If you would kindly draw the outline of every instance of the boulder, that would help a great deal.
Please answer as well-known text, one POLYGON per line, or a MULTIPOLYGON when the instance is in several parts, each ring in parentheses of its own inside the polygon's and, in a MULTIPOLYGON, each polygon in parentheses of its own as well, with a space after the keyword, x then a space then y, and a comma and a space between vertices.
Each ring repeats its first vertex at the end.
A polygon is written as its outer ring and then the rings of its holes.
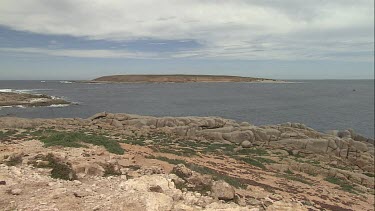
POLYGON ((266 128, 268 129, 264 129, 264 132, 269 136, 271 136, 280 137, 281 133, 279 130, 271 128, 266 128))
POLYGON ((236 131, 229 133, 224 133, 222 136, 224 139, 233 143, 237 143, 239 144, 243 142, 244 141, 248 141, 252 142, 254 140, 254 136, 253 132, 249 130, 250 131, 236 131))
POLYGON ((347 130, 343 131, 338 132, 338 137, 343 138, 351 138, 352 136, 351 137, 351 132, 347 130))
POLYGON ((352 147, 353 145, 358 151, 362 152, 366 152, 368 151, 368 147, 365 143, 357 141, 353 141, 352 143, 352 147))
POLYGON ((113 119, 111 123, 112 126, 119 128, 123 128, 123 124, 119 121, 115 119, 113 119))
POLYGON ((91 121, 97 119, 103 118, 107 116, 107 113, 106 112, 103 112, 95 114, 93 116, 89 117, 89 121, 90 119, 91 121))
POLYGON ((224 181, 222 180, 218 181, 215 181, 213 184, 211 188, 212 196, 221 200, 233 200, 235 196, 235 189, 230 185, 224 181))
POLYGON ((188 185, 193 188, 195 190, 202 190, 207 189, 210 187, 211 187, 213 180, 211 175, 203 175, 196 172, 193 172, 191 176, 187 178, 186 177, 186 181, 190 184, 188 185))
POLYGON ((242 147, 245 148, 249 148, 253 145, 252 144, 251 142, 246 140, 247 141, 243 141, 241 144, 242 147))
POLYGON ((275 142, 271 142, 272 145, 283 145, 290 148, 299 149, 303 149, 305 148, 308 141, 307 139, 283 139, 275 142))
POLYGON ((174 165, 172 172, 177 175, 177 176, 182 178, 185 179, 191 176, 192 176, 192 171, 183 164, 179 164, 175 166, 174 165))
POLYGON ((329 141, 330 140, 322 139, 309 139, 306 146, 306 150, 311 152, 318 153, 326 153, 328 149, 329 141))

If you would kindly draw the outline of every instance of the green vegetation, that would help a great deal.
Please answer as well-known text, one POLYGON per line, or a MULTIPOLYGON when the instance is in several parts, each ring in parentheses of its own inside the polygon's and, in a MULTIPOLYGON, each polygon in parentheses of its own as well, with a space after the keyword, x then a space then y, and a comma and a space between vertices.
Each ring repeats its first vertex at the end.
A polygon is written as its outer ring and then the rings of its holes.
POLYGON ((267 158, 261 157, 233 157, 236 159, 242 161, 246 163, 260 168, 265 169, 265 167, 264 163, 268 164, 272 163, 276 163, 275 161, 267 158))
POLYGON ((289 169, 286 171, 284 172, 287 174, 295 174, 289 169))
POLYGON ((291 157, 292 156, 298 158, 304 158, 304 156, 298 153, 299 154, 293 154, 293 151, 291 150, 287 150, 287 151, 291 157))
POLYGON ((14 135, 19 131, 15 130, 6 130, 8 131, 3 132, 5 131, 0 131, 0 141, 3 140, 4 140, 8 139, 14 135))
POLYGON ((20 164, 21 164, 23 159, 22 158, 23 155, 21 154, 17 154, 19 155, 13 155, 7 158, 9 159, 5 162, 6 165, 11 166, 16 166, 20 164))
POLYGON ((106 137, 99 135, 91 135, 80 132, 69 132, 49 131, 51 132, 44 131, 39 138, 44 143, 46 147, 52 146, 75 147, 87 147, 83 143, 91 144, 105 147, 109 152, 116 154, 124 154, 124 150, 119 144, 119 143, 106 137))
POLYGON ((341 189, 347 192, 348 192, 352 193, 357 194, 357 193, 353 186, 348 183, 348 182, 340 180, 339 178, 333 177, 328 177, 324 179, 326 180, 324 181, 327 181, 333 184, 339 185, 341 189))
POLYGON ((295 161, 301 163, 306 163, 316 166, 320 166, 320 162, 316 160, 308 159, 304 159, 294 158, 295 161))
POLYGON ((121 175, 121 171, 120 173, 119 169, 116 169, 116 166, 112 164, 108 164, 104 166, 104 175, 105 177, 110 176, 117 176, 121 175))
POLYGON ((184 160, 176 159, 171 159, 166 157, 158 156, 154 157, 156 156, 149 156, 145 158, 151 159, 155 159, 167 162, 174 165, 183 164, 187 165, 187 164, 184 160))
POLYGON ((247 157, 239 157, 238 160, 240 160, 251 165, 264 169, 265 169, 265 166, 260 161, 247 157))
POLYGON ((247 155, 251 154, 261 156, 265 156, 270 154, 264 149, 260 148, 244 148, 246 149, 242 149, 237 152, 239 154, 247 155))
POLYGON ((229 176, 228 176, 217 171, 204 166, 193 164, 188 163, 186 166, 193 171, 195 171, 199 173, 204 174, 212 175, 215 180, 223 180, 227 182, 229 184, 237 188, 246 188, 247 186, 246 184, 241 181, 241 179, 229 176))
POLYGON ((369 177, 375 177, 375 175, 373 173, 367 172, 363 174, 369 177))
POLYGON ((278 174, 275 176, 280 177, 281 177, 286 179, 295 181, 303 183, 311 186, 312 185, 314 184, 310 182, 307 179, 300 175, 296 175, 292 172, 289 170, 285 172, 287 173, 285 174, 278 174))
POLYGON ((34 159, 39 159, 45 162, 41 163, 36 163, 35 161, 31 163, 34 167, 43 168, 52 168, 51 175, 52 178, 67 180, 73 180, 77 179, 77 177, 74 171, 72 170, 71 165, 58 160, 59 159, 55 158, 53 154, 50 153, 46 156, 38 156, 34 159))

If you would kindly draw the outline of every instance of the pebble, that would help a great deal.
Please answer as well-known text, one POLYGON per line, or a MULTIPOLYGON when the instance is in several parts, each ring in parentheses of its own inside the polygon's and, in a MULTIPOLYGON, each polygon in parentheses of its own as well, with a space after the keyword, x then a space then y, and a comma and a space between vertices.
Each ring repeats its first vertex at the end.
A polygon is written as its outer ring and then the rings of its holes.
POLYGON ((22 190, 17 188, 18 189, 12 189, 11 192, 12 195, 20 195, 22 192, 22 190))

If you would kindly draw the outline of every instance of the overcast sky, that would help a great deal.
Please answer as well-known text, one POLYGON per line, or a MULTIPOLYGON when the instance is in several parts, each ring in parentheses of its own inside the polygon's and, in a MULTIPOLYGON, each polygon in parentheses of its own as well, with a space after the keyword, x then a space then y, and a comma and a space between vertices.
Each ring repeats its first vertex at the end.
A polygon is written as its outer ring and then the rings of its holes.
POLYGON ((120 74, 224 74, 289 79, 374 79, 374 0, 178 0, 138 0, 134 1, 114 0, 0 0, 0 79, 90 79, 101 75, 120 74))

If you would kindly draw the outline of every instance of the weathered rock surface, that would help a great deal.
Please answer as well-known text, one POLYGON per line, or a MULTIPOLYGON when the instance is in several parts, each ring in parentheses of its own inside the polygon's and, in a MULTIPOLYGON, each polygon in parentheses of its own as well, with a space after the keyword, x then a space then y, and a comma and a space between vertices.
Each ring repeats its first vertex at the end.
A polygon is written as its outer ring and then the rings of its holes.
POLYGON ((45 95, 28 94, 24 93, 8 92, 0 92, 0 106, 25 106, 29 107, 40 106, 46 106, 62 104, 70 104, 70 103, 62 99, 52 97, 45 95))
MULTIPOLYGON (((310 202, 318 199, 337 202, 338 198, 347 197, 341 192, 335 195, 341 189, 337 186, 328 187, 324 179, 337 179, 364 193, 372 193, 374 186, 374 146, 369 139, 362 137, 351 130, 333 132, 329 134, 321 133, 298 123, 258 126, 217 117, 155 117, 126 114, 114 114, 103 112, 86 119, 27 119, 7 117, 0 118, 0 132, 15 129, 21 129, 13 140, 8 138, 0 140, 0 162, 9 163, 21 156, 21 163, 11 167, 0 165, 0 187, 5 187, 2 193, 6 197, 0 200, 0 209, 16 208, 30 210, 52 210, 56 208, 60 210, 143 210, 293 210, 307 210, 300 202, 295 202, 295 196, 299 195, 299 200, 310 197, 306 192, 314 192, 310 202), (126 142, 119 142, 126 150, 125 155, 115 155, 106 151, 103 147, 89 145, 85 148, 66 148, 60 147, 44 148, 42 143, 36 140, 27 141, 15 138, 30 128, 76 131, 80 130, 95 133, 107 134, 113 138, 120 137, 124 139, 135 137, 139 145, 126 142), (79 181, 61 181, 50 177, 51 169, 41 167, 49 164, 39 156, 45 156, 50 152, 62 162, 69 164, 79 181), (188 152, 193 151, 192 158, 176 151, 171 147, 178 144, 185 145, 185 141, 194 145, 182 147, 188 152), (186 162, 208 167, 204 172, 216 172, 214 176, 193 171, 186 162), (238 179, 252 185, 251 189, 236 188, 226 183, 238 179), (165 166, 165 161, 178 163, 181 158, 186 165, 165 166), (166 134, 166 143, 152 137, 156 134, 166 134), (162 156, 164 161, 145 157, 162 156), (204 145, 210 149, 193 152, 204 145), (226 178, 227 182, 218 181, 217 177, 226 178), (162 151, 159 147, 164 144, 167 148, 162 151), (44 196, 36 199, 35 195, 44 196), (273 190, 271 194, 265 190, 273 190), (215 155, 210 152, 220 152, 215 155), (191 148, 196 144, 198 148, 191 148), (13 206, 10 201, 16 202, 13 206)), ((348 197, 339 206, 348 208, 353 198, 348 197)), ((365 202, 355 201, 353 207, 363 209, 365 202)), ((315 207, 328 206, 320 201, 310 205, 315 207)))
POLYGON ((224 181, 220 180, 221 181, 217 181, 213 182, 213 184, 211 188, 212 194, 212 196, 221 200, 233 200, 235 196, 235 189, 230 185, 224 181))

